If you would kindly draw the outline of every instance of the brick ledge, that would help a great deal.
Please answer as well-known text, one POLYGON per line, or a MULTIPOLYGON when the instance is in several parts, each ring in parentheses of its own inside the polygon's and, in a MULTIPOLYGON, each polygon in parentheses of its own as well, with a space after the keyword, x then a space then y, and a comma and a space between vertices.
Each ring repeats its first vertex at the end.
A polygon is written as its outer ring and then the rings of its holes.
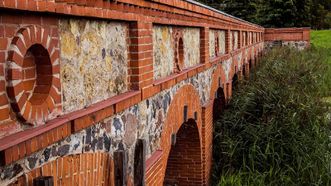
MULTIPOLYGON (((84 109, 72 112, 50 121, 43 125, 32 129, 28 129, 5 137, 1 139, 0 144, 0 151, 2 151, 11 147, 19 144, 32 138, 63 125, 69 122, 71 122, 77 119, 93 113, 106 108, 109 107, 113 106, 121 102, 129 99, 140 94, 140 91, 132 91, 130 92, 124 93, 117 96, 115 96, 104 101, 97 103, 94 104, 84 109)), ((116 109, 115 112, 116 114, 116 109)))

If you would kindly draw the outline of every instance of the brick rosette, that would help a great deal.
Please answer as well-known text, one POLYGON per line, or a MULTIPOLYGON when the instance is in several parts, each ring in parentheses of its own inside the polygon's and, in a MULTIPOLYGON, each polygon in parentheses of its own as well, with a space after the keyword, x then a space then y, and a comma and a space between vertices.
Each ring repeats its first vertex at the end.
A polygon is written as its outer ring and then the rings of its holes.
POLYGON ((59 53, 55 47, 59 44, 52 40, 49 29, 36 26, 27 26, 18 30, 12 40, 8 50, 6 82, 7 93, 12 109, 16 115, 18 120, 26 124, 33 125, 40 125, 57 116, 58 110, 58 105, 61 104, 61 89, 59 75, 60 71, 59 58, 59 53))

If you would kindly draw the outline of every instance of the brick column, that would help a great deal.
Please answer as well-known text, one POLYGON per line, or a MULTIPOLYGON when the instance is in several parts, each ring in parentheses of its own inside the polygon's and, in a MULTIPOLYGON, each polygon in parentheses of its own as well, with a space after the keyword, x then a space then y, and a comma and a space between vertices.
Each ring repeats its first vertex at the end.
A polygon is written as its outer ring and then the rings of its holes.
POLYGON ((203 171, 203 185, 210 185, 209 182, 210 174, 212 166, 212 152, 213 146, 212 148, 213 136, 213 114, 212 116, 213 110, 213 103, 211 100, 206 106, 202 107, 202 151, 203 171))
POLYGON ((6 58, 5 60, 7 48, 9 47, 10 41, 7 37, 4 37, 4 34, 1 34, 2 33, 4 33, 5 26, 0 25, 0 117, 0 121, 9 119, 9 114, 10 110, 9 106, 8 101, 5 90, 6 90, 5 85, 5 77, 4 79, 5 71, 5 64, 6 58))
POLYGON ((226 41, 226 53, 229 54, 230 53, 232 49, 231 42, 231 37, 232 39, 231 34, 231 30, 227 30, 226 33, 226 37, 225 35, 226 39, 225 37, 226 41))
POLYGON ((200 63, 206 63, 210 61, 209 58, 210 57, 209 54, 209 29, 208 27, 204 27, 200 29, 200 63))
POLYGON ((308 47, 310 47, 310 28, 304 28, 303 31, 303 36, 302 40, 305 41, 309 42, 308 43, 308 47))
POLYGON ((130 24, 130 45, 129 49, 130 53, 130 61, 129 70, 130 78, 129 80, 132 90, 139 90, 153 83, 153 63, 152 52, 153 48, 152 33, 152 23, 148 22, 136 22, 130 24))
POLYGON ((239 42, 238 47, 239 49, 242 48, 243 44, 242 46, 243 40, 243 36, 242 35, 243 33, 241 29, 238 34, 239 35, 238 38, 238 44, 239 42))

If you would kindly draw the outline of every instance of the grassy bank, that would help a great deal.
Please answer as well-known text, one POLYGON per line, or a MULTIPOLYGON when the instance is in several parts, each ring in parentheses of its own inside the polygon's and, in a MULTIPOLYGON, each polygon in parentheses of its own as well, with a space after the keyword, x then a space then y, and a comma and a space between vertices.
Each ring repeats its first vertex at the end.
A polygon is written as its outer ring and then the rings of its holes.
MULTIPOLYGON (((330 67, 328 63, 329 50, 312 47, 312 49, 302 52, 286 48, 273 50, 263 59, 262 64, 257 71, 252 80, 241 83, 228 108, 223 114, 222 119, 215 123, 214 160, 214 184, 225 185, 331 185, 330 164, 331 153, 329 145, 330 122, 327 118, 328 108, 325 98, 329 96, 331 88, 330 67)), ((326 43, 315 44, 314 45, 325 46, 326 43)))
POLYGON ((312 31, 311 34, 311 43, 316 46, 314 47, 321 48, 327 48, 331 49, 331 30, 323 30, 321 31, 312 31))

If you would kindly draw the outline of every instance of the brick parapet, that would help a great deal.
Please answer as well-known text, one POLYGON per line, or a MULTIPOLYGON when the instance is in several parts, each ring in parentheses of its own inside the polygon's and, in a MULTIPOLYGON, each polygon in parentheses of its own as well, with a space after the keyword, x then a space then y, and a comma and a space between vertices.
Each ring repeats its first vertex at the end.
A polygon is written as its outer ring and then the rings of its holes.
POLYGON ((207 25, 214 28, 221 29, 229 28, 250 30, 252 31, 263 30, 263 27, 245 22, 236 19, 190 3, 179 0, 170 2, 165 0, 157 1, 135 0, 137 1, 127 0, 112 2, 105 1, 100 4, 79 3, 78 1, 65 0, 55 1, 48 1, 44 0, 40 1, 28 0, 3 0, 0 3, 0 7, 7 9, 40 12, 44 12, 56 14, 91 17, 107 19, 132 21, 147 20, 150 22, 162 24, 170 24, 186 26, 198 26, 203 27, 207 25))
POLYGON ((264 39, 266 41, 275 41, 279 40, 284 41, 310 41, 310 28, 267 28, 266 30, 265 28, 264 39))

